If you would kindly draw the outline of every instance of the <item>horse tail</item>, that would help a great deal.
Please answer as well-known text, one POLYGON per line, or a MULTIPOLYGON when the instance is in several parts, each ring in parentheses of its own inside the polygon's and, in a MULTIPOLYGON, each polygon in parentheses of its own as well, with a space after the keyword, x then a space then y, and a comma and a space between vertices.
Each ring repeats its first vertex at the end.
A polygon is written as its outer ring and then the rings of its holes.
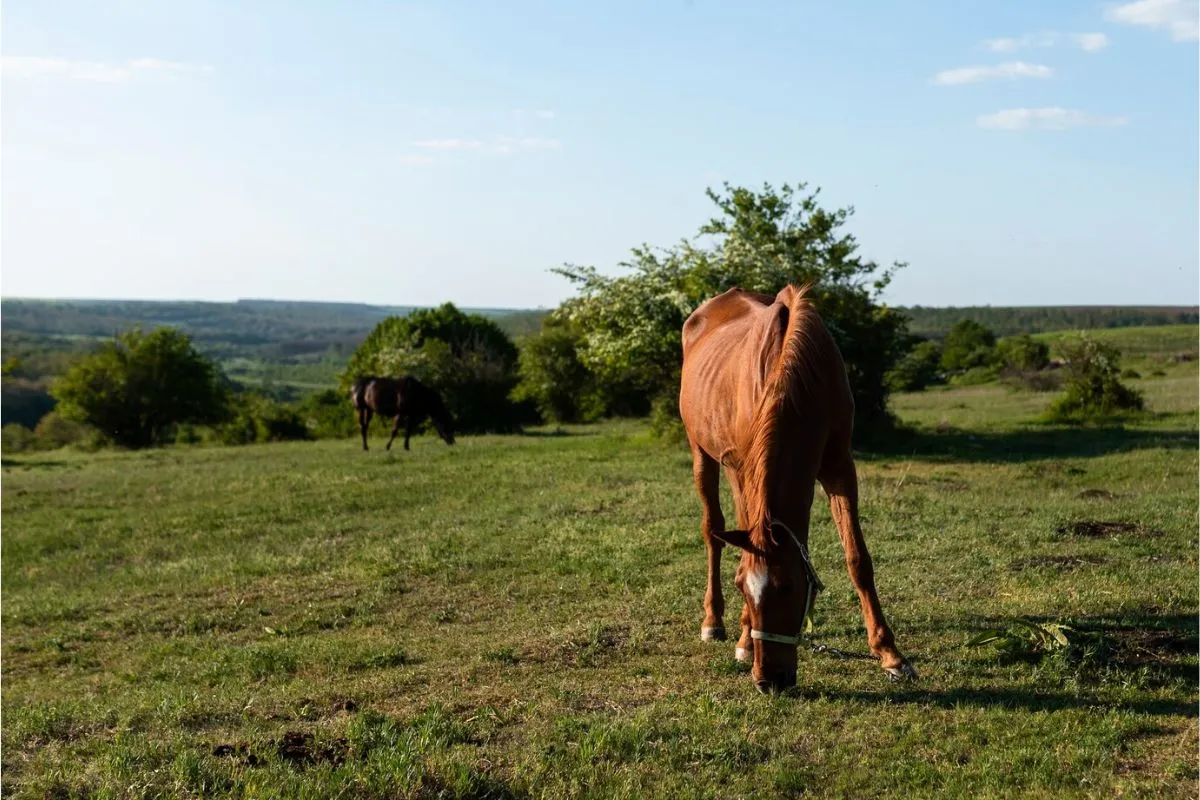
POLYGON ((365 399, 365 393, 371 379, 367 377, 361 377, 354 380, 350 391, 350 395, 355 408, 360 410, 366 406, 365 399))
POLYGON ((822 362, 832 341, 808 295, 812 284, 806 283, 798 288, 788 284, 792 294, 776 311, 775 323, 783 329, 777 361, 768 367, 759 401, 748 433, 749 443, 743 459, 740 480, 746 518, 745 526, 751 533, 751 539, 761 546, 768 542, 775 543, 771 519, 771 476, 781 437, 781 421, 789 403, 798 410, 805 404, 810 404, 823 380, 822 362))

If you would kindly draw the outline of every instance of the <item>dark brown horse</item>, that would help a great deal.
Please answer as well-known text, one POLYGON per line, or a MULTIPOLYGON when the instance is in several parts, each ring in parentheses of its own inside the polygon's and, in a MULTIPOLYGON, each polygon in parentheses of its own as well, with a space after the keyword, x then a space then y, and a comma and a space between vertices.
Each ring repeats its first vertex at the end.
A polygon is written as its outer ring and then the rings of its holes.
POLYGON ((374 414, 394 419, 393 429, 385 449, 389 450, 403 422, 405 426, 404 449, 409 450, 409 439, 424 419, 430 418, 442 439, 449 445, 454 445, 453 421, 438 392, 410 375, 397 379, 373 376, 365 376, 355 380, 351 390, 351 397, 358 416, 362 438, 363 449, 368 451, 367 434, 369 424, 374 414))
POLYGON ((892 678, 917 677, 898 650, 879 604, 871 560, 859 524, 857 475, 851 449, 854 404, 841 354, 805 291, 789 285, 774 297, 732 289, 707 301, 692 313, 683 326, 683 360, 680 409, 693 455, 695 484, 703 504, 702 533, 707 547, 708 571, 701 636, 706 640, 725 639, 719 560, 724 543, 742 549, 734 584, 745 595, 736 657, 753 663, 752 676, 760 691, 776 691, 795 685, 798 643, 817 592, 822 588, 807 552, 809 521, 816 480, 824 487, 843 544, 848 572, 861 603, 870 648, 892 678), (727 532, 719 500, 719 466, 723 466, 734 492, 739 529, 727 532))

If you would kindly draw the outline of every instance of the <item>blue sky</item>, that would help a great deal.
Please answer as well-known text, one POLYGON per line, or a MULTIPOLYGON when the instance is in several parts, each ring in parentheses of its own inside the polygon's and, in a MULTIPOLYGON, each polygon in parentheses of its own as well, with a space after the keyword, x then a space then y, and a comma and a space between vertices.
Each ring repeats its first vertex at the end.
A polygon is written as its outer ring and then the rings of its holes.
POLYGON ((674 245, 711 216, 705 186, 808 181, 829 204, 856 206, 850 227, 871 259, 908 261, 887 294, 889 302, 908 305, 1193 304, 1199 299, 1197 0, 845 3, 691 0, 644 2, 253 2, 102 0, 50 3, 8 0, 3 15, 0 272, 3 295, 227 300, 246 297, 505 307, 553 306, 571 291, 549 268, 570 261, 613 271, 634 245, 674 245))

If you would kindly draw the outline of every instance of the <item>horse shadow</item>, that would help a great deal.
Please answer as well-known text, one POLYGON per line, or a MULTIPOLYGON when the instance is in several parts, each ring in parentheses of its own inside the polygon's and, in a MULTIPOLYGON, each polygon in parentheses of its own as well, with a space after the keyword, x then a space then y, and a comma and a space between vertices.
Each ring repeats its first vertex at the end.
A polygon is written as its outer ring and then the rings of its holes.
POLYGON ((1120 425, 1098 426, 1076 426, 1046 425, 1003 431, 977 431, 953 428, 937 431, 901 429, 889 436, 860 445, 858 455, 865 460, 900 458, 934 462, 966 462, 1019 463, 1056 458, 1087 458, 1149 449, 1196 450, 1198 442, 1197 430, 1128 428, 1120 425))

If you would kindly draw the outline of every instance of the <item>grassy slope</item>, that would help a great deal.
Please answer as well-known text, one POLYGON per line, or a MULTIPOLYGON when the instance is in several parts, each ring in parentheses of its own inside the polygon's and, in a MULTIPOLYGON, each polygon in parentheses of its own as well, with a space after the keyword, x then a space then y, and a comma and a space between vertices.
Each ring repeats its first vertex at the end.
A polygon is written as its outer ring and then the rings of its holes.
MULTIPOLYGON (((34 797, 89 788, 102 795, 679 797, 868 796, 897 792, 969 797, 1070 796, 1194 796, 1197 765, 1196 680, 1196 376, 1194 363, 1143 383, 1154 415, 1122 431, 1050 429, 1026 423, 1049 399, 985 387, 902 396, 895 406, 926 433, 901 449, 862 458, 864 522, 886 613, 924 679, 917 685, 891 685, 873 663, 805 655, 796 692, 774 699, 758 696, 726 645, 698 642, 704 562, 687 453, 648 441, 639 426, 619 424, 569 430, 564 436, 465 438, 453 450, 425 436, 407 453, 360 452, 350 441, 85 456, 57 453, 6 461, 3 476, 3 780, 6 795, 34 797), (1001 664, 990 650, 965 647, 970 636, 1024 614, 1107 630, 1120 649, 1105 667, 1080 672, 1055 662, 1001 664), (1058 534, 1060 524, 1083 519, 1130 521, 1146 530, 1091 540, 1058 534), (1108 490, 1112 500, 1081 498, 1086 489, 1108 490)), ((861 621, 826 507, 817 506, 811 548, 828 590, 816 605, 820 642, 861 653, 861 621)), ((730 597, 727 623, 733 628, 741 598, 730 597)))

